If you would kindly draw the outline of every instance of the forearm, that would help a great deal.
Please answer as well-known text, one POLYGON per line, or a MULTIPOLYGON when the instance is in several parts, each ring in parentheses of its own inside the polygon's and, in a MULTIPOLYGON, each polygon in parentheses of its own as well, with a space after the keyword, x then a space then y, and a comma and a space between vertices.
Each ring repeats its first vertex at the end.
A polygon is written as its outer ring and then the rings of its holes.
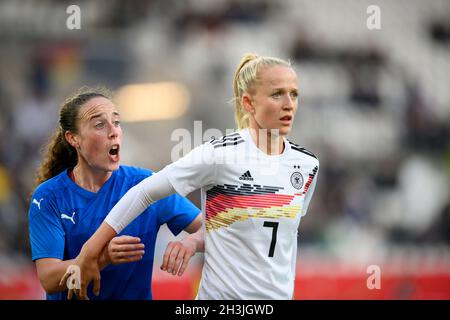
POLYGON ((150 205, 157 200, 167 197, 175 192, 166 175, 166 171, 163 170, 143 180, 127 192, 113 208, 105 219, 105 222, 117 232, 115 233, 119 233, 138 216, 150 205))
POLYGON ((117 234, 115 230, 107 223, 103 222, 100 226, 87 242, 83 246, 79 255, 80 258, 87 259, 93 259, 98 260, 99 266, 100 268, 108 263, 106 256, 105 252, 107 245, 117 234))
MULTIPOLYGON (((67 290, 67 285, 64 283, 60 285, 60 281, 62 277, 66 272, 68 267, 77 263, 75 259, 66 260, 62 261, 58 259, 46 258, 36 261, 37 270, 40 282, 45 291, 49 294, 51 294, 67 290)), ((108 256, 103 252, 99 256, 98 262, 100 270, 106 267, 110 262, 108 256)))
MULTIPOLYGON (((69 266, 75 264, 75 259, 67 260, 63 261, 55 259, 55 262, 50 262, 46 261, 44 267, 43 262, 38 260, 36 263, 37 267, 38 275, 40 282, 46 293, 51 294, 63 291, 67 289, 66 283, 59 285, 61 279, 69 266)), ((47 258, 42 260, 48 260, 47 258)))

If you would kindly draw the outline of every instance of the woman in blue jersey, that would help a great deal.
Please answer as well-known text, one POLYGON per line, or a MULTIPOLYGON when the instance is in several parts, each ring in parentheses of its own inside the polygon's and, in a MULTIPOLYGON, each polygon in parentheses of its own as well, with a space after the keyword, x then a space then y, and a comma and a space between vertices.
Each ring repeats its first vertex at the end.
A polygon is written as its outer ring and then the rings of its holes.
MULTIPOLYGON (((59 126, 49 142, 47 152, 38 172, 37 187, 31 197, 29 212, 29 233, 32 252, 32 259, 36 265, 39 279, 47 294, 47 299, 65 299, 67 295, 67 283, 60 284, 60 279, 79 253, 83 245, 100 225, 109 211, 129 189, 152 174, 151 170, 119 165, 122 142, 122 130, 120 126, 120 117, 107 91, 103 89, 82 88, 71 97, 67 98, 60 109, 59 126)), ((104 246, 97 262, 101 270, 102 293, 95 297, 89 289, 88 297, 96 299, 152 299, 151 283, 155 242, 159 227, 166 222, 172 233, 177 234, 183 230, 193 234, 201 225, 200 211, 188 200, 178 195, 174 195, 163 199, 146 209, 142 215, 104 246)), ((186 265, 179 271, 182 258, 187 262, 196 249, 196 239, 194 235, 186 241, 171 243, 167 248, 164 261, 164 268, 170 267, 171 273, 182 272, 186 265)))
MULTIPOLYGON (((75 263, 81 270, 80 290, 75 293, 82 298, 86 298, 86 286, 93 280, 95 288, 99 291, 98 270, 98 258, 105 244, 140 215, 145 208, 162 197, 175 193, 185 195, 201 187, 205 256, 202 276, 197 299, 289 299, 293 298, 296 264, 298 227, 301 219, 305 216, 315 188, 319 166, 317 156, 285 138, 291 130, 298 103, 298 81, 296 73, 288 62, 278 58, 257 56, 251 54, 243 57, 236 71, 234 82, 236 120, 239 130, 219 139, 214 139, 196 148, 184 157, 133 187, 114 207, 99 228, 83 247, 75 263)), ((69 271, 62 280, 69 276, 69 271)))

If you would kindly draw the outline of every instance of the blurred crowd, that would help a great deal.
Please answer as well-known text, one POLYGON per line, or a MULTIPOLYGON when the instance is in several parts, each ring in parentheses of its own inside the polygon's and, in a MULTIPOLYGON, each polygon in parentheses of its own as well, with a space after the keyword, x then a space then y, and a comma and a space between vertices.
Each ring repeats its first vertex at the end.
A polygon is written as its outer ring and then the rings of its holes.
MULTIPOLYGON (((29 259, 27 220, 28 195, 33 191, 36 170, 42 158, 42 147, 57 124, 59 104, 68 93, 83 85, 105 85, 114 90, 125 84, 171 80, 184 83, 191 93, 191 106, 186 115, 179 119, 140 124, 124 123, 124 131, 129 143, 124 145, 124 163, 159 169, 170 162, 170 133, 173 128, 192 128, 194 120, 202 120, 203 129, 216 128, 222 131, 233 127, 232 78, 235 67, 243 53, 252 52, 290 59, 298 71, 300 82, 300 107, 290 139, 314 152, 322 162, 318 185, 309 213, 302 221, 299 234, 300 247, 310 245, 335 255, 350 256, 402 246, 450 248, 450 77, 450 3, 446 1, 377 1, 381 10, 381 30, 369 30, 366 25, 368 1, 226 0, 78 1, 82 19, 81 30, 68 30, 65 24, 67 1, 15 1, 0 1, 0 71, 0 263, 12 259, 29 259)), ((191 197, 196 204, 200 205, 199 197, 191 197)))

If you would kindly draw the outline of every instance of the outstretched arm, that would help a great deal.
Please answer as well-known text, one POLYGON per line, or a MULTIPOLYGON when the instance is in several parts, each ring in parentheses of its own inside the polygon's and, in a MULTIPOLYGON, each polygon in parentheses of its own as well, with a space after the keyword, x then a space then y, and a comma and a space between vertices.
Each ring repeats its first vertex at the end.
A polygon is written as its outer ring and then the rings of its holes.
MULTIPOLYGON (((80 268, 80 288, 74 291, 78 298, 83 299, 88 299, 87 292, 87 288, 90 282, 94 282, 93 290, 94 294, 98 295, 100 291, 100 272, 98 264, 98 258, 108 242, 112 239, 145 210, 150 205, 154 202, 162 198, 169 196, 175 192, 166 175, 165 170, 163 170, 145 179, 128 191, 114 207, 97 230, 83 246, 79 255, 75 260, 74 264, 80 268)), ((71 274, 67 271, 61 280, 60 285, 66 281, 71 274)), ((72 295, 71 288, 68 295, 72 295)))
MULTIPOLYGON (((145 179, 129 190, 110 212, 100 227, 96 232, 85 244, 76 260, 76 264, 80 267, 81 275, 81 288, 75 292, 80 294, 79 298, 87 298, 86 288, 91 281, 94 280, 94 293, 99 293, 100 285, 100 276, 98 266, 96 261, 99 254, 108 241, 110 241, 115 235, 119 233, 151 204, 176 192, 183 196, 195 190, 214 182, 216 169, 214 147, 211 143, 206 143, 191 151, 189 154, 168 166, 159 172, 145 179)), ((71 275, 66 273, 65 278, 71 275)))

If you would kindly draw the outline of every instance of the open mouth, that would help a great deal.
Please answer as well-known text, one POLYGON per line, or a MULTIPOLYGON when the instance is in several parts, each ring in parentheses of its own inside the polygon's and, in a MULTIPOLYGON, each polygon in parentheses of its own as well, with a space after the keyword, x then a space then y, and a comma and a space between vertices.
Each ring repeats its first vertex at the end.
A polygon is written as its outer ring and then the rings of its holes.
POLYGON ((113 145, 109 151, 109 153, 111 156, 115 156, 118 155, 119 151, 119 145, 113 145))

